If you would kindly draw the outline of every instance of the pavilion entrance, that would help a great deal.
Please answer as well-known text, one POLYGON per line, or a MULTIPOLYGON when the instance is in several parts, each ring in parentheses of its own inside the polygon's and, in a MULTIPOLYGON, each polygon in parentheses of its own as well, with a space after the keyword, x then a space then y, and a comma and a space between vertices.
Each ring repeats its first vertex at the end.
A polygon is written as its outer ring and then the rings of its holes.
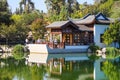
POLYGON ((73 41, 73 34, 71 33, 64 33, 63 36, 63 41, 65 44, 66 45, 72 45, 73 41))

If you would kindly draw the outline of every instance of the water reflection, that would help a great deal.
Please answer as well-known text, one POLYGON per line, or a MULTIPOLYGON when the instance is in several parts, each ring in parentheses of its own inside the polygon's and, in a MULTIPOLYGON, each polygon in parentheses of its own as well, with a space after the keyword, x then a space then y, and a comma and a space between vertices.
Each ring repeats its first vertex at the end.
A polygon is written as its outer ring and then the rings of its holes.
POLYGON ((43 66, 37 67, 37 65, 31 66, 32 67, 28 66, 27 67, 24 63, 24 59, 23 61, 18 61, 20 62, 13 60, 15 59, 10 58, 8 59, 1 59, 0 62, 0 80, 43 80, 43 76, 45 72, 45 70, 43 66))
POLYGON ((24 64, 25 62, 25 60, 19 61, 14 60, 13 58, 8 58, 10 59, 1 59, 0 62, 1 63, 0 66, 3 66, 1 67, 0 68, 0 80, 80 80, 82 76, 83 77, 87 75, 88 79, 85 80, 93 80, 93 64, 90 62, 78 62, 80 61, 76 62, 73 62, 73 65, 76 65, 73 67, 73 71, 72 71, 69 69, 71 64, 69 63, 71 62, 65 62, 66 68, 61 75, 57 75, 51 74, 49 72, 49 66, 42 66, 42 65, 38 67, 37 65, 29 66, 28 66, 24 64), (90 65, 87 65, 88 64, 90 65))

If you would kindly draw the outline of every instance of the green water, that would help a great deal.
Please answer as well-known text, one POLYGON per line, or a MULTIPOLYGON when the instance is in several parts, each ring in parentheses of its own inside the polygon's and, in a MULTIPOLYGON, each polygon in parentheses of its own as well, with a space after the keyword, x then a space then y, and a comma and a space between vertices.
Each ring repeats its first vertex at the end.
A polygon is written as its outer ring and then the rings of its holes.
POLYGON ((62 75, 51 74, 50 76, 49 71, 49 67, 43 66, 39 66, 39 67, 36 65, 30 66, 23 64, 25 63, 24 59, 23 61, 17 61, 11 58, 7 59, 1 59, 0 62, 1 63, 0 68, 0 80, 93 80, 93 68, 92 63, 88 62, 89 63, 84 62, 80 62, 75 64, 76 66, 74 66, 72 71, 68 70, 67 69, 63 71, 62 75), (81 65, 82 65, 79 69, 79 67, 77 68, 75 67, 80 65, 81 65), (90 65, 87 65, 88 64, 90 65))

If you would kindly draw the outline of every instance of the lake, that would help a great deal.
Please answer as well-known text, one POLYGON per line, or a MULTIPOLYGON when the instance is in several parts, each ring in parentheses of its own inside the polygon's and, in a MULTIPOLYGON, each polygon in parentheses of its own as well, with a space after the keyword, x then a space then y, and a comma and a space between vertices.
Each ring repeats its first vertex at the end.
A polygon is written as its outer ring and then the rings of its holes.
POLYGON ((69 61, 65 62, 66 69, 63 68, 63 71, 61 75, 57 74, 50 74, 49 69, 49 65, 42 65, 38 66, 35 64, 34 64, 31 66, 25 65, 25 60, 19 61, 17 61, 12 58, 7 58, 9 59, 0 59, 0 80, 93 80, 93 63, 90 61, 74 61, 73 64, 74 64, 71 71, 69 68, 69 61))

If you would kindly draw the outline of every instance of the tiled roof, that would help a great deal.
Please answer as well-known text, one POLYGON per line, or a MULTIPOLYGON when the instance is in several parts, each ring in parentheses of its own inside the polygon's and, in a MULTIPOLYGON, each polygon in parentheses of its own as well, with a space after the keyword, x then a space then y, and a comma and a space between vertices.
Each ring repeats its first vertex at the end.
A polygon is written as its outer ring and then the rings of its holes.
POLYGON ((112 23, 108 20, 96 20, 96 24, 109 24, 112 23))
POLYGON ((57 21, 52 23, 49 25, 45 27, 48 28, 53 28, 51 27, 55 28, 59 28, 69 22, 70 21, 57 21))
POLYGON ((78 26, 80 31, 93 31, 93 29, 88 27, 84 25, 76 25, 78 26))
POLYGON ((95 18, 95 16, 94 15, 90 15, 88 16, 84 19, 79 19, 81 20, 75 21, 74 20, 72 21, 76 24, 89 24, 94 22, 95 18))
MULTIPOLYGON (((74 19, 70 18, 70 20, 64 21, 58 21, 54 22, 47 26, 45 27, 48 28, 59 28, 71 21, 73 24, 78 25, 83 25, 95 23, 98 24, 109 24, 114 22, 114 19, 108 18, 101 13, 99 13, 96 15, 87 14, 85 17, 78 19, 74 19)), ((88 30, 87 27, 86 30, 88 30)))

